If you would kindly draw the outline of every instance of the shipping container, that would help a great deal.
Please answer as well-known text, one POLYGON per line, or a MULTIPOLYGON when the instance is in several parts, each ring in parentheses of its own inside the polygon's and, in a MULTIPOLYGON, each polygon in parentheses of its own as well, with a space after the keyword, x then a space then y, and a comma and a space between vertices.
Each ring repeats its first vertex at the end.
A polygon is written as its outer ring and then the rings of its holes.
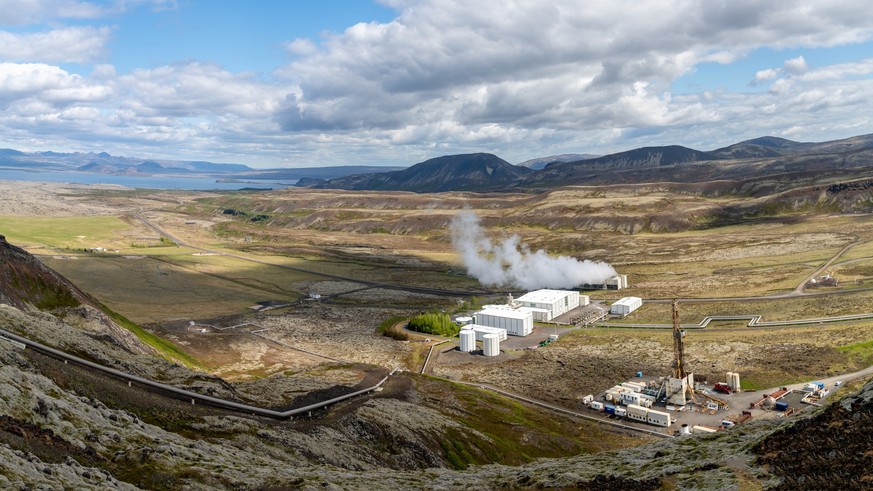
POLYGON ((614 414, 617 416, 624 417, 628 414, 626 408, 622 407, 616 407, 615 410, 614 414))
POLYGON ((583 404, 590 404, 594 399, 593 395, 589 395, 591 394, 584 396, 582 400, 583 404))
POLYGON ((600 402, 596 401, 592 401, 590 404, 590 408, 594 410, 600 411, 603 410, 604 404, 600 402))
POLYGON ((610 404, 605 404, 603 409, 605 413, 610 414, 614 414, 615 412, 615 406, 610 404))
POLYGON ((786 411, 789 407, 788 403, 784 402, 776 402, 775 406, 775 410, 780 411, 786 411))

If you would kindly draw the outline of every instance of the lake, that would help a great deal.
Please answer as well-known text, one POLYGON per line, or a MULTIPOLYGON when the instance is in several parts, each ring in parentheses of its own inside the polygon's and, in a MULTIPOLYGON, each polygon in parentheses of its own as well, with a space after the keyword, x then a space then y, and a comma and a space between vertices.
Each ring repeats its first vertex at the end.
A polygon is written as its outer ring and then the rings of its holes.
POLYGON ((237 190, 245 188, 268 189, 282 189, 293 185, 298 180, 288 180, 281 182, 216 182, 216 178, 168 176, 147 176, 143 177, 135 176, 113 175, 73 172, 57 172, 51 171, 39 172, 10 169, 0 169, 0 180, 71 183, 82 184, 107 184, 120 185, 135 188, 161 189, 202 190, 237 190))

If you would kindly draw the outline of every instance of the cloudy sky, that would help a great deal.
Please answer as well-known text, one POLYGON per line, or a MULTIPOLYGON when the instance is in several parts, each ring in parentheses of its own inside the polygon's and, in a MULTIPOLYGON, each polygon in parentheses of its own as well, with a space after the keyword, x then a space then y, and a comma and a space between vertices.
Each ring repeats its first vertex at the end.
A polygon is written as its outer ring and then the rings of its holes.
POLYGON ((244 163, 257 167, 363 164, 409 165, 437 155, 486 151, 516 163, 535 157, 564 153, 606 153, 650 145, 680 144, 705 150, 768 134, 801 141, 822 141, 873 132, 873 10, 862 0, 654 0, 527 0, 523 1, 401 0, 238 1, 220 0, 0 0, 0 146, 30 151, 106 151, 115 155, 244 163))

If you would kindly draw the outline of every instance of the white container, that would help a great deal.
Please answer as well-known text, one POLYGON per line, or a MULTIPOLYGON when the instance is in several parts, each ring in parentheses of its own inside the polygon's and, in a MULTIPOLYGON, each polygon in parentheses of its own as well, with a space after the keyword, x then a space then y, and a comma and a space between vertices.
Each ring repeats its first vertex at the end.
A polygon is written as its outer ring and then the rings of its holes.
POLYGON ((596 401, 592 401, 590 404, 590 408, 594 410, 601 411, 602 411, 604 406, 603 403, 596 401))
POLYGON ((640 401, 640 394, 635 392, 626 392, 621 394, 621 399, 622 403, 627 404, 625 405, 632 404, 639 405, 640 401))
POLYGON ((651 424, 665 427, 669 427, 672 423, 671 417, 669 413, 658 411, 652 410, 648 410, 646 417, 646 421, 651 424))
POLYGON ((590 404, 594 399, 593 395, 589 395, 591 394, 587 395, 582 399, 582 403, 585 404, 590 404))
POLYGON ((475 332, 471 330, 464 330, 460 332, 460 351, 468 353, 476 350, 476 339, 475 332))
POLYGON ((615 408, 615 415, 618 416, 622 417, 626 417, 627 413, 627 409, 619 406, 615 408))
POLYGON ((460 325, 463 326, 473 323, 473 318, 469 316, 463 316, 455 319, 455 322, 460 325))
POLYGON ((483 336, 483 354, 486 356, 497 356, 500 354, 500 350, 499 345, 500 341, 498 335, 494 334, 487 334, 483 336))
POLYGON ((627 413, 628 417, 641 421, 646 421, 646 416, 648 409, 638 405, 631 404, 627 406, 627 413))
POLYGON ((716 429, 704 426, 696 425, 692 427, 692 433, 697 434, 716 433, 717 431, 716 429))

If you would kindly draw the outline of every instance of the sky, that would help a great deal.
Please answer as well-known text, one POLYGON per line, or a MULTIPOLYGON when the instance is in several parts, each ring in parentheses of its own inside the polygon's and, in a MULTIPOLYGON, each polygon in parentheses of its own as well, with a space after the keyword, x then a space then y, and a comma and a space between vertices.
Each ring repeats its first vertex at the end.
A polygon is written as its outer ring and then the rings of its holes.
POLYGON ((644 146, 679 144, 706 151, 767 134, 799 141, 825 141, 873 132, 873 10, 862 0, 585 0, 377 0, 236 0, 0 0, 0 147, 29 151, 102 152, 132 157, 241 163, 260 168, 348 165, 408 165, 441 155, 489 151, 512 163, 562 153, 606 154, 644 146))

